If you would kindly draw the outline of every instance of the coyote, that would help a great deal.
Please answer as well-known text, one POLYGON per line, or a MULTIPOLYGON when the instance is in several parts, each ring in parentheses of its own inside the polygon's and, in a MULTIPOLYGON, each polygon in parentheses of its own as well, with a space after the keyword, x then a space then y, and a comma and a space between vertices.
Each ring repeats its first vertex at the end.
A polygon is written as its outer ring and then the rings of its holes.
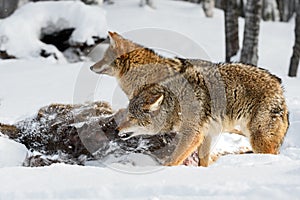
POLYGON ((153 135, 158 133, 177 132, 180 138, 174 150, 164 165, 168 166, 179 165, 198 147, 199 166, 209 166, 209 153, 212 137, 222 132, 229 131, 244 135, 249 138, 254 153, 263 153, 278 154, 289 125, 288 112, 280 79, 267 71, 254 66, 238 63, 215 64, 208 61, 176 58, 166 58, 157 54, 152 50, 123 38, 119 34, 109 32, 110 38, 110 45, 103 59, 91 67, 94 72, 113 76, 117 78, 121 87, 130 100, 127 110, 127 115, 119 125, 118 129, 119 135, 127 138, 142 134, 148 134, 153 135), (235 131, 238 126, 239 130, 235 131))

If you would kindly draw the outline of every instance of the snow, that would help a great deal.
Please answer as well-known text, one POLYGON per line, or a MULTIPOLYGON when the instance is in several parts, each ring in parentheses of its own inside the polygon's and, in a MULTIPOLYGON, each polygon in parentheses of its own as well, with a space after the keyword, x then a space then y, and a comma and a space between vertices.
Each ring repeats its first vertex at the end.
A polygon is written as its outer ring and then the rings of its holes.
POLYGON ((0 168, 5 167, 21 166, 25 159, 28 151, 26 147, 22 144, 16 142, 4 137, 1 137, 1 134, 0 136, 0 168))
POLYGON ((64 57, 60 51, 55 46, 43 43, 39 40, 43 29, 44 33, 50 33, 68 28, 75 28, 75 29, 70 38, 70 43, 76 44, 79 43, 85 43, 89 45, 95 44, 93 37, 97 37, 106 38, 107 34, 107 28, 105 15, 105 11, 98 6, 88 6, 79 1, 75 2, 69 1, 65 1, 61 2, 45 2, 29 3, 23 6, 8 18, 0 20, 0 50, 5 51, 10 55, 12 55, 18 58, 34 58, 39 57, 39 53, 43 48, 47 53, 56 55, 61 62, 65 61, 64 57))
MULTIPOLYGON (((208 168, 179 166, 175 167, 155 166, 150 159, 138 154, 132 155, 133 159, 146 162, 141 162, 136 166, 113 163, 116 158, 112 157, 105 163, 90 162, 85 166, 75 166, 60 164, 37 168, 26 168, 20 166, 27 152, 25 147, 6 138, 0 137, 0 199, 149 199, 153 200, 168 199, 257 199, 265 198, 276 199, 297 199, 300 195, 300 100, 299 89, 300 79, 286 77, 294 39, 294 21, 287 23, 262 22, 259 43, 259 66, 267 69, 281 78, 286 91, 286 96, 290 114, 290 127, 279 155, 267 155, 253 154, 231 155, 222 156, 208 168)), ((96 100, 105 100, 111 103, 116 110, 127 105, 127 99, 118 87, 115 79, 104 76, 99 76, 91 72, 88 67, 92 63, 54 63, 48 60, 29 59, 27 49, 31 49, 37 41, 33 41, 31 36, 21 45, 19 39, 10 45, 16 45, 23 60, 0 60, 0 122, 11 124, 35 114, 39 108, 52 103, 75 103, 96 100)), ((196 50, 202 58, 209 58, 216 63, 224 60, 224 36, 223 13, 216 9, 214 18, 205 18, 201 6, 185 2, 164 0, 155 2, 156 10, 149 7, 138 7, 138 0, 115 0, 115 4, 111 5, 104 4, 102 9, 98 7, 88 8, 96 11, 105 12, 109 30, 117 31, 129 38, 142 44, 159 49, 167 48, 169 52, 188 57, 196 57, 196 50), (191 40, 196 42, 202 49, 193 48, 185 51, 183 46, 191 40), (167 38, 160 36, 171 32, 176 33, 167 38), (140 36, 139 31, 147 36, 152 35, 146 39, 140 36)), ((242 148, 250 148, 249 143, 246 139, 237 135, 225 134, 216 140, 217 144, 213 147, 213 152, 237 152, 242 148)), ((49 12, 63 15, 67 10, 52 6, 46 8, 30 23, 26 25, 35 34, 39 33, 32 26, 39 27, 43 11, 47 17, 49 12)), ((81 21, 79 11, 73 8, 73 21, 86 27, 82 35, 90 35, 95 24, 100 23, 95 19, 89 19, 81 21)), ((28 3, 28 7, 16 12, 26 12, 35 14, 37 8, 28 3)), ((11 27, 17 24, 25 28, 25 23, 20 23, 21 19, 17 18, 9 18, 11 27)), ((71 3, 80 10, 86 13, 85 7, 81 3, 71 3)), ((240 39, 243 35, 243 20, 240 18, 240 39)), ((0 21, 0 30, 3 25, 4 21, 0 21)), ((17 33, 9 33, 10 38, 17 33)), ((67 4, 72 2, 60 2, 67 4)))
POLYGON ((299 195, 299 176, 294 175, 300 173, 300 167, 288 162, 288 163, 273 165, 272 164, 252 166, 220 166, 208 168, 187 167, 181 166, 168 168, 164 167, 160 167, 153 173, 139 175, 133 174, 122 173, 105 168, 97 167, 83 167, 58 164, 47 167, 39 168, 5 168, 1 169, 1 182, 6 183, 1 186, 1 199, 200 199, 259 199, 263 197, 267 197, 273 199, 293 199, 299 195), (16 181, 12 181, 12 173, 16 177, 20 176, 23 178, 16 181))
POLYGON ((0 77, 1 81, 0 88, 0 113, 1 117, 0 121, 3 123, 13 123, 28 116, 35 114, 38 110, 40 108, 51 103, 68 103, 72 102, 72 97, 76 78, 80 70, 82 63, 58 65, 41 61, 11 60, 2 60, 0 66, 0 77))

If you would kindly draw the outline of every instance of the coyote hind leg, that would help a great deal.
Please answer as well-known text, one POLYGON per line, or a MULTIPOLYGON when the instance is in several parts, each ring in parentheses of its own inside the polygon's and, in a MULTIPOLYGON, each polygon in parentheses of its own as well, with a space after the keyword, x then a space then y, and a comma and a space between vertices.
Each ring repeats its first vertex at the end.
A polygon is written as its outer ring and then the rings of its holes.
POLYGON ((288 113, 286 108, 277 112, 273 111, 268 111, 259 113, 251 120, 249 124, 250 134, 250 142, 252 146, 254 153, 278 154, 289 125, 288 118, 288 113))

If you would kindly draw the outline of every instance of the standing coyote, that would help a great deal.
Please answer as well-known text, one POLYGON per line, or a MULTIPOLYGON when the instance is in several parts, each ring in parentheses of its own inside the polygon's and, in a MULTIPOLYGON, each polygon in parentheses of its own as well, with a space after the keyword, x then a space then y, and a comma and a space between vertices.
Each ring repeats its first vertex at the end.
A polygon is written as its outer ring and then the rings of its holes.
POLYGON ((170 166, 180 164, 198 147, 199 166, 208 166, 210 145, 212 137, 220 132, 234 130, 238 126, 242 134, 248 137, 255 153, 265 153, 278 154, 289 125, 288 112, 281 85, 281 80, 265 70, 249 65, 238 63, 215 64, 207 61, 176 58, 165 58, 158 55, 152 50, 123 38, 116 33, 109 32, 110 38, 110 45, 103 59, 90 68, 95 72, 101 74, 108 74, 117 78, 121 87, 130 100, 127 110, 127 116, 118 127, 119 135, 130 137, 142 134, 154 134, 175 131, 180 138, 174 151, 164 164, 170 166))

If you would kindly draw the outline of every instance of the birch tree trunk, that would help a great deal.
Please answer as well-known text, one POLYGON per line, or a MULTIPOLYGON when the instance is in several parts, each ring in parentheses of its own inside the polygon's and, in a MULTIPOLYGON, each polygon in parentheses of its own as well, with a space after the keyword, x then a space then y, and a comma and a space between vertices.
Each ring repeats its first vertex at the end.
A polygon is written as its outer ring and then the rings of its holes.
POLYGON ((280 17, 278 7, 276 0, 263 0, 262 11, 262 17, 264 21, 279 21, 280 19, 280 17))
POLYGON ((248 0, 246 5, 245 22, 244 34, 242 51, 241 54, 241 62, 249 64, 257 65, 258 59, 258 42, 260 23, 261 14, 262 0, 248 0))
POLYGON ((239 44, 238 25, 238 14, 237 1, 235 0, 227 0, 225 6, 224 4, 225 24, 225 31, 226 51, 226 62, 230 62, 231 57, 237 54, 237 53, 239 49, 239 44))
POLYGON ((203 0, 202 4, 204 12, 205 12, 206 17, 213 17, 213 10, 215 6, 214 7, 215 3, 214 0, 203 0))
POLYGON ((300 53, 300 9, 299 0, 298 0, 298 4, 296 13, 295 30, 295 43, 293 49, 293 53, 290 62, 290 64, 288 76, 292 77, 296 77, 297 76, 297 72, 299 63, 300 53))

